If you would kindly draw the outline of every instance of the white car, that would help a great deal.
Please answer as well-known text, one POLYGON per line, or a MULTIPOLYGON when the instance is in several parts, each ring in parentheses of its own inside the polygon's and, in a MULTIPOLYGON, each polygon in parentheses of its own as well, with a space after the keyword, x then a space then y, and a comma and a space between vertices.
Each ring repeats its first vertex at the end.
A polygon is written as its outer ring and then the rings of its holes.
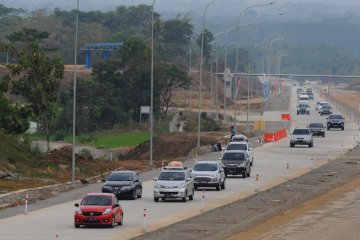
POLYGON ((220 161, 212 160, 200 160, 195 163, 195 164, 192 169, 192 170, 191 174, 194 179, 194 186, 196 190, 199 187, 215 187, 217 191, 220 191, 221 189, 225 189, 225 181, 226 179, 224 171, 224 166, 220 161))
POLYGON ((243 142, 231 142, 229 143, 224 151, 224 153, 229 150, 243 150, 247 151, 248 154, 250 158, 250 166, 253 166, 254 159, 253 155, 252 148, 249 142, 245 141, 241 141, 243 142))
POLYGON ((154 178, 155 182, 153 193, 154 193, 154 202, 158 202, 160 198, 164 201, 167 199, 173 199, 180 198, 185 203, 189 197, 189 200, 193 200, 194 196, 194 181, 191 175, 190 170, 185 167, 167 166, 160 174, 158 178, 154 178))

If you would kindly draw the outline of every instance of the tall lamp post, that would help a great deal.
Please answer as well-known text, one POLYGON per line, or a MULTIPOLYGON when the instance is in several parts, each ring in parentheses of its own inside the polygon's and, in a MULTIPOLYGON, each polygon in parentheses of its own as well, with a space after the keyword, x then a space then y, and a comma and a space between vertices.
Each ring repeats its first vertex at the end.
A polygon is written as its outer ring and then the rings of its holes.
POLYGON ((151 95, 150 114, 150 150, 149 165, 149 169, 152 169, 153 167, 153 122, 153 107, 154 109, 153 102, 153 86, 154 78, 153 80, 154 64, 154 5, 156 0, 153 0, 152 7, 151 29, 151 95))
POLYGON ((74 73, 73 86, 73 121, 72 146, 72 179, 71 184, 73 188, 75 185, 75 154, 76 142, 75 138, 76 132, 76 91, 77 71, 77 52, 78 32, 78 27, 79 7, 79 0, 77 0, 76 17, 75 37, 74 59, 74 65, 73 69, 74 73))
POLYGON ((198 129, 197 144, 197 148, 200 148, 200 137, 201 129, 200 131, 201 123, 200 125, 201 117, 200 110, 201 106, 202 82, 202 78, 203 60, 204 35, 205 25, 205 17, 207 10, 210 6, 215 0, 212 0, 206 7, 203 14, 202 20, 201 47, 200 64, 200 68, 199 87, 199 97, 198 116, 198 129))

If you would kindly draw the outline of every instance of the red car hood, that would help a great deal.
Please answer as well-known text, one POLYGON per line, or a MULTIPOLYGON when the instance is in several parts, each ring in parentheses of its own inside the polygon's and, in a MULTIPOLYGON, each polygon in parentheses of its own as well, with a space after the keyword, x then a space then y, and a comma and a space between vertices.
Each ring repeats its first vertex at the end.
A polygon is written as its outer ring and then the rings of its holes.
POLYGON ((102 206, 86 205, 81 205, 80 208, 82 212, 104 212, 106 208, 107 209, 112 207, 110 206, 102 206))

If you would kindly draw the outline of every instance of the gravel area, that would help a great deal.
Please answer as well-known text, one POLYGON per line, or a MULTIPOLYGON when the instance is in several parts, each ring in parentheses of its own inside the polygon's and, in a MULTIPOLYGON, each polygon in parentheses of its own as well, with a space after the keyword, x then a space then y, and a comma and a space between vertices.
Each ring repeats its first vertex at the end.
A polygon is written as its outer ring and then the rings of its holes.
POLYGON ((345 154, 343 158, 338 158, 304 175, 274 187, 265 191, 261 191, 255 195, 237 201, 219 208, 209 211, 197 216, 163 228, 152 232, 147 233, 133 239, 139 240, 143 239, 150 240, 173 239, 171 240, 196 239, 222 239, 245 230, 277 215, 291 209, 300 204, 305 202, 346 183, 359 175, 360 171, 358 164, 360 164, 360 147, 358 146, 345 154))

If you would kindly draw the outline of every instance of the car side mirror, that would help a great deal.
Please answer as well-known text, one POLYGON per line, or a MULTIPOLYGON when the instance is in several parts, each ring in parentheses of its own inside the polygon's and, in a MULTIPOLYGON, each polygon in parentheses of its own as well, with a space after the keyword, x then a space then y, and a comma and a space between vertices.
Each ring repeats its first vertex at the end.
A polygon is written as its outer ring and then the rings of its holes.
POLYGON ((75 207, 79 207, 79 203, 75 203, 74 205, 75 207))
POLYGON ((102 182, 105 182, 107 180, 103 179, 102 178, 102 182))
POLYGON ((253 150, 253 148, 249 148, 249 150, 253 150))
POLYGON ((326 118, 327 121, 329 118, 326 118))
POLYGON ((119 203, 115 203, 114 205, 114 209, 115 208, 120 206, 119 203))
POLYGON ((220 173, 224 172, 224 169, 220 169, 220 173))
POLYGON ((139 182, 139 180, 137 179, 135 180, 133 181, 135 182, 139 182))
POLYGON ((153 180, 156 181, 159 179, 155 177, 154 176, 153 180))

